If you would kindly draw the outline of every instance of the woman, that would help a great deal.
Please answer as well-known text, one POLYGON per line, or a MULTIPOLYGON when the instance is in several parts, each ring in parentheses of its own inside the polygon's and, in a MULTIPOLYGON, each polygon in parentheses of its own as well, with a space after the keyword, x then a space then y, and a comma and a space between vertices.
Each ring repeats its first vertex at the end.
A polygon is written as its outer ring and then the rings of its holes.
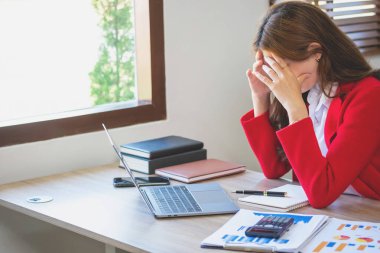
POLYGON ((329 205, 345 192, 380 200, 380 82, 377 77, 378 73, 371 68, 351 40, 345 36, 319 8, 307 3, 299 2, 286 2, 272 6, 260 27, 255 44, 256 60, 252 69, 247 71, 247 75, 252 95, 253 109, 240 119, 249 143, 257 158, 266 177, 271 178, 279 178, 292 169, 306 193, 311 205, 316 208, 322 208, 329 205))

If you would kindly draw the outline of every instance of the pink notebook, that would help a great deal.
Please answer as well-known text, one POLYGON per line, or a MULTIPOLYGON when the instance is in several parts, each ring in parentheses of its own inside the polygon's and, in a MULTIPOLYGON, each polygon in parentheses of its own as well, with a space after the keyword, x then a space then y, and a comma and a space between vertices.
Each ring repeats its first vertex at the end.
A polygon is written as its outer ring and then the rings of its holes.
POLYGON ((208 159, 192 162, 161 168, 155 170, 155 174, 170 178, 176 180, 187 183, 191 183, 212 178, 238 173, 246 170, 246 166, 239 164, 220 160, 216 159, 208 159))

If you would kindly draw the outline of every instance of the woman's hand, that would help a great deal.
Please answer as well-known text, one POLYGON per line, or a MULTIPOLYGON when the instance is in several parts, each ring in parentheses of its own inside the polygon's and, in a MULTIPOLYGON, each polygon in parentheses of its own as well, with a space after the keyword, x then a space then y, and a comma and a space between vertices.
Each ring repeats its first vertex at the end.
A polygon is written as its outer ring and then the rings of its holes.
POLYGON ((253 68, 246 71, 246 73, 251 91, 253 105, 254 111, 255 116, 261 115, 269 109, 269 98, 270 90, 265 83, 264 83, 259 79, 257 77, 254 73, 257 72, 262 73, 260 74, 265 75, 262 68, 264 62, 262 50, 258 50, 256 54, 256 61, 253 65, 253 68))
POLYGON ((272 91, 274 95, 284 107, 288 113, 289 119, 290 124, 294 122, 302 119, 308 117, 308 114, 306 106, 302 98, 301 85, 306 79, 310 77, 310 74, 303 74, 297 77, 293 73, 286 62, 279 56, 273 55, 273 58, 269 57, 264 57, 265 61, 269 66, 265 65, 262 65, 262 69, 266 75, 259 71, 254 72, 255 76, 263 83, 272 91))
POLYGON ((254 75, 254 72, 257 72, 263 74, 261 75, 265 75, 263 69, 262 69, 264 61, 263 54, 261 50, 258 50, 256 54, 256 61, 253 65, 253 66, 252 70, 248 69, 246 73, 249 83, 252 94, 254 96, 258 98, 268 96, 270 92, 270 90, 265 83, 264 83, 254 75))

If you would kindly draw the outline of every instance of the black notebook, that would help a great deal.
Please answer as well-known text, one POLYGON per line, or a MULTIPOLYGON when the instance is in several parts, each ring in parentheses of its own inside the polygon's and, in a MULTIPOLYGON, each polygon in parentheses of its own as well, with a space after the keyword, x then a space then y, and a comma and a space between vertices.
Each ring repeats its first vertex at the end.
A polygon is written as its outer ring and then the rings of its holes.
POLYGON ((180 153, 199 149, 203 149, 203 142, 179 136, 172 135, 160 138, 152 139, 131 143, 121 145, 120 148, 121 152, 123 153, 137 156, 151 159, 180 153))
MULTIPOLYGON (((127 164, 132 170, 148 174, 154 174, 156 169, 164 167, 176 165, 201 160, 207 159, 207 149, 199 149, 197 150, 180 153, 162 157, 151 159, 130 155, 122 153, 124 160, 127 164)), ((120 162, 120 167, 124 167, 121 161, 120 162)))

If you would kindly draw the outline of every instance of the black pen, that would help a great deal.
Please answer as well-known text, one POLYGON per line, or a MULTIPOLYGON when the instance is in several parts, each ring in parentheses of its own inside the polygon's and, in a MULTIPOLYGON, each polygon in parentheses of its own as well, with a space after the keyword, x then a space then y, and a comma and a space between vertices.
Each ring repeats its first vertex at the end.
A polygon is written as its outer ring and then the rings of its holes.
POLYGON ((247 190, 236 190, 236 191, 232 193, 244 194, 255 195, 268 196, 281 197, 285 197, 287 196, 287 192, 281 192, 269 191, 265 191, 247 190))

